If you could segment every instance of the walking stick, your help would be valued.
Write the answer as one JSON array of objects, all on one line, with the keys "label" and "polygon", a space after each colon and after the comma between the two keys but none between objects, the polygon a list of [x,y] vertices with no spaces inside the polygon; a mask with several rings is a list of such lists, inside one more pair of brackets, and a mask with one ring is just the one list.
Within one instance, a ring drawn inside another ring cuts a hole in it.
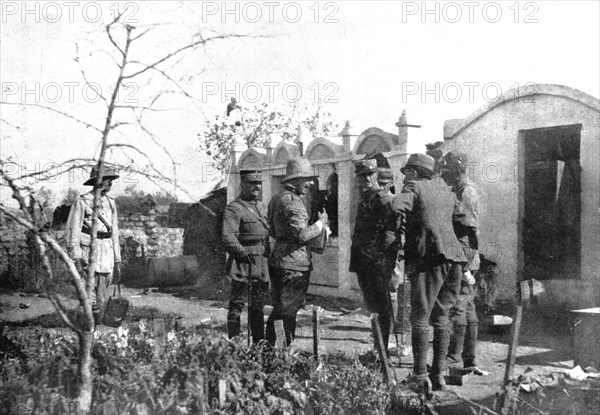
[{"label": "walking stick", "polygon": [[249,348],[251,345],[251,321],[252,299],[252,265],[254,261],[251,255],[249,255],[248,272],[248,283],[247,306],[247,311],[248,315],[247,320],[247,333],[248,337],[247,344]]}]

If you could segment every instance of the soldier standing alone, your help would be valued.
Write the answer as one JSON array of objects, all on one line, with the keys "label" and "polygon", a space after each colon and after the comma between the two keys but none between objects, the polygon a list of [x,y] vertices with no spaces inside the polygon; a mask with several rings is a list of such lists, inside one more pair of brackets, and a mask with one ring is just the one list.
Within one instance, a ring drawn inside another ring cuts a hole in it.
[{"label": "soldier standing alone", "polygon": [[114,271],[118,280],[120,277],[120,267],[121,257],[119,241],[118,216],[115,201],[106,195],[112,189],[112,182],[119,177],[115,170],[105,166],[103,170],[102,179],[99,181],[97,167],[93,166],[89,180],[84,183],[85,186],[94,186],[91,191],[80,196],[70,210],[66,226],[68,249],[80,270],[87,272],[90,258],[94,196],[96,189],[100,188],[100,195],[98,217],[98,230],[96,236],[96,253],[94,261],[94,272],[92,284],[92,309],[95,325],[98,326],[102,320],[102,313],[108,287],[112,281]]},{"label": "soldier standing alone", "polygon": [[227,206],[224,212],[222,232],[222,240],[225,250],[230,254],[226,264],[228,275],[232,281],[227,320],[229,339],[237,336],[240,332],[240,316],[248,297],[248,290],[250,290],[250,325],[253,342],[257,343],[264,338],[264,307],[268,294],[269,280],[267,259],[268,255],[268,227],[266,211],[259,197],[262,189],[261,172],[254,170],[242,170],[240,174],[241,180],[241,194]]}]

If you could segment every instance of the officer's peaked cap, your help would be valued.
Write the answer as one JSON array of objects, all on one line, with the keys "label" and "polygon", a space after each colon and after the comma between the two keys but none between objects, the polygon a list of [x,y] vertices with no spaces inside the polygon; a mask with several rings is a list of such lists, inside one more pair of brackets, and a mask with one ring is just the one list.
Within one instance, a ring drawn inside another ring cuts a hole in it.
[{"label": "officer's peaked cap", "polygon": [[371,174],[378,171],[377,165],[377,161],[374,159],[364,159],[355,162],[355,175],[362,175]]},{"label": "officer's peaked cap", "polygon": [[262,172],[259,170],[246,169],[240,171],[240,176],[242,180],[250,182],[258,182],[262,181]]}]

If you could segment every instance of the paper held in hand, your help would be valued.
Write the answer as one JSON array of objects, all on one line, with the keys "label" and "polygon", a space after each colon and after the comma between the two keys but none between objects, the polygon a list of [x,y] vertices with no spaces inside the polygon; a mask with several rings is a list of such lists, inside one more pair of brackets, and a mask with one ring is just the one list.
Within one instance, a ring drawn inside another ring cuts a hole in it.
[{"label": "paper held in hand", "polygon": [[324,226],[322,230],[320,235],[312,239],[308,242],[307,246],[310,251],[315,253],[322,254],[324,251],[327,244],[328,238],[331,232],[328,226]]}]

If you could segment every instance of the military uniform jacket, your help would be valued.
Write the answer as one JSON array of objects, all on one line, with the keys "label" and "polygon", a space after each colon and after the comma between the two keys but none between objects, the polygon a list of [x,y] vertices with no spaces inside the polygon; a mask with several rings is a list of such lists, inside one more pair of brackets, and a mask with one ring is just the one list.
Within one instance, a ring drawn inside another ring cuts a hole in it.
[{"label": "military uniform jacket", "polygon": [[406,216],[406,240],[404,248],[406,265],[413,265],[418,268],[431,266],[445,260],[463,263],[467,262],[462,246],[455,233],[455,228],[468,235],[469,244],[473,249],[477,249],[476,224],[472,217],[467,213],[454,193],[440,181],[434,180],[423,180],[407,182],[400,194],[394,199],[394,209]]},{"label": "military uniform jacket", "polygon": [[[97,245],[97,254],[95,264],[95,272],[102,273],[113,273],[114,262],[121,262],[121,258],[119,240],[118,217],[115,201],[107,196],[102,196],[99,201],[101,205],[99,211],[98,232]],[[89,262],[89,255],[91,240],[91,230],[93,203],[93,191],[80,196],[70,210],[66,228],[66,234],[68,249],[73,259],[83,259]]]},{"label": "military uniform jacket", "polygon": [[[479,200],[478,193],[474,185],[466,177],[465,179],[452,188],[452,190],[456,195],[465,210],[471,217],[478,231]],[[455,226],[455,232],[459,241],[463,248],[468,264],[469,270],[474,271],[479,269],[479,259],[478,250],[470,248],[468,232],[463,227]]]},{"label": "military uniform jacket", "polygon": [[275,245],[269,261],[270,266],[291,270],[302,271],[312,270],[311,252],[307,249],[307,243],[312,239],[321,235],[321,229],[315,224],[308,226],[309,217],[303,199],[289,187],[285,190],[271,199],[268,210],[268,215],[270,234],[275,240]]},{"label": "military uniform jacket", "polygon": [[358,206],[351,248],[350,271],[355,272],[366,264],[373,264],[379,266],[387,265],[393,268],[401,245],[399,232],[402,217],[393,211],[393,195],[382,189],[374,191],[367,191],[362,194]]},{"label": "military uniform jacket", "polygon": [[[258,201],[246,201],[238,197],[227,206],[224,212],[222,231],[222,242],[225,249],[229,254],[226,266],[228,275],[233,279],[247,282],[249,270],[252,278],[257,278],[263,281],[269,281],[267,258],[268,254],[268,227],[266,211],[262,202]],[[248,254],[252,255],[256,263],[251,265],[240,261]]]}]

